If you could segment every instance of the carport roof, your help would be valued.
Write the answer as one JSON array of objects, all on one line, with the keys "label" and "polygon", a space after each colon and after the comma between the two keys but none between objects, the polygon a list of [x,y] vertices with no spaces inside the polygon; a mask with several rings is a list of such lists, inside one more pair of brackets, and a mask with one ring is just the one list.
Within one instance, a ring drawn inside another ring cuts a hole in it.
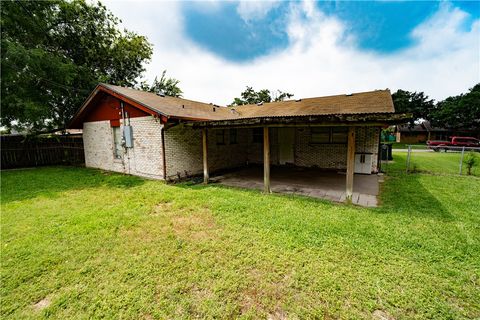
[{"label": "carport roof", "polygon": [[334,115],[385,113],[393,113],[395,112],[391,95],[389,90],[378,90],[366,92],[320,97],[302,99],[267,103],[256,105],[247,105],[234,107],[238,119],[239,118],[278,117],[303,116]]}]

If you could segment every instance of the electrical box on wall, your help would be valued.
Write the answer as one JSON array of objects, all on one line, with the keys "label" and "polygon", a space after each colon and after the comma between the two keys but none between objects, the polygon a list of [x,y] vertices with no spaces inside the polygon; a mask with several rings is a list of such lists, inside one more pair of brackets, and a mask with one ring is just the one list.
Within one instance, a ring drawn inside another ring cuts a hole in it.
[{"label": "electrical box on wall", "polygon": [[123,127],[125,143],[125,147],[128,148],[133,148],[133,131],[131,126],[129,125]]}]

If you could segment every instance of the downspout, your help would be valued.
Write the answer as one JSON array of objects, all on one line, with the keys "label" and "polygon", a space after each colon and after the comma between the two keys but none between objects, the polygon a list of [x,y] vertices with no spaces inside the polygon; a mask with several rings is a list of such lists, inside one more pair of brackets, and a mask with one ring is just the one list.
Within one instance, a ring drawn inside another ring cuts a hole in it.
[{"label": "downspout", "polygon": [[165,148],[165,124],[162,124],[161,133],[161,138],[162,156],[163,175],[163,178],[165,182],[167,179],[167,171],[166,162],[166,158],[165,153],[166,155]]},{"label": "downspout", "polygon": [[[122,142],[122,146],[124,150],[124,154],[126,155],[127,161],[123,158],[122,159],[123,166],[126,171],[127,174],[130,174],[131,170],[130,169],[130,155],[129,151],[125,146],[125,137],[124,128],[126,124],[126,114],[123,101],[120,101],[121,112],[122,120],[121,126]],[[128,164],[124,163],[128,161]],[[128,166],[128,168],[125,167]]]}]

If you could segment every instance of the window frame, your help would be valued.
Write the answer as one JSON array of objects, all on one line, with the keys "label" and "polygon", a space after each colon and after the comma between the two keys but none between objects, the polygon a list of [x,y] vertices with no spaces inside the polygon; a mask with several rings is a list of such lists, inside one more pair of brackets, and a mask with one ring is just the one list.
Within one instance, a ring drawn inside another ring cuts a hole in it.
[{"label": "window frame", "polygon": [[259,127],[260,128],[253,128],[252,133],[252,143],[259,143],[257,144],[263,143],[263,128]]},{"label": "window frame", "polygon": [[[331,139],[330,140],[331,134],[331,129],[328,127],[311,127],[310,130],[310,144],[326,144],[330,143]],[[324,135],[327,134],[327,141],[319,141],[322,139],[318,139],[318,141],[313,141],[316,140],[313,135]],[[316,131],[318,132],[313,132]]]},{"label": "window frame", "polygon": [[[337,144],[344,145],[348,143],[348,127],[340,126],[333,127],[310,127],[310,141],[309,141],[311,145]],[[324,134],[322,135],[328,134],[328,141],[324,139],[324,141],[313,141],[317,139],[313,138],[315,134]],[[344,134],[342,141],[338,140],[334,140],[334,134]],[[313,132],[318,131],[320,132]]]},{"label": "window frame", "polygon": [[[348,127],[344,126],[338,126],[336,127],[331,127],[331,135],[330,140],[332,144],[347,144],[348,142]],[[342,140],[340,141],[334,140],[334,135],[336,134],[342,134]]]},{"label": "window frame", "polygon": [[[238,144],[238,130],[236,128],[233,128],[229,129],[229,144]],[[234,140],[233,138],[234,136]]]},{"label": "window frame", "polygon": [[[114,160],[122,160],[123,158],[122,134],[122,130],[120,126],[114,126],[112,127],[113,147],[113,154]],[[118,133],[115,132],[118,130]]]},{"label": "window frame", "polygon": [[[217,145],[225,145],[225,129],[217,129],[215,133],[216,146]],[[219,141],[219,137],[221,137],[221,141]]]}]

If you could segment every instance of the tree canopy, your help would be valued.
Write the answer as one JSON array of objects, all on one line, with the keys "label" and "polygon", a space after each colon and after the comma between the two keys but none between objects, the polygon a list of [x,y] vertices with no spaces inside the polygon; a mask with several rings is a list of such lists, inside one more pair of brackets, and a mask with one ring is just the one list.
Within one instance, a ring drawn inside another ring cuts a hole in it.
[{"label": "tree canopy", "polygon": [[431,119],[432,122],[435,126],[451,128],[456,128],[480,130],[480,83],[478,83],[466,93],[450,97],[442,101],[438,102],[433,111]]},{"label": "tree canopy", "polygon": [[140,90],[151,92],[158,94],[164,94],[168,96],[177,97],[182,97],[183,92],[178,85],[180,81],[174,78],[166,78],[166,70],[164,70],[159,81],[156,76],[151,86],[146,83],[147,82],[142,82],[139,87]]},{"label": "tree canopy", "polygon": [[435,102],[422,92],[411,92],[399,89],[392,96],[396,112],[406,113],[410,113],[414,116],[410,123],[412,126],[415,121],[422,119],[430,121],[435,126],[456,129],[467,129],[480,130],[480,83],[470,89],[467,93],[449,97],[444,100],[435,103]]},{"label": "tree canopy", "polygon": [[120,31],[118,27],[119,21],[102,3],[92,3],[81,0],[66,1],[62,0],[41,1],[27,0],[1,2],[1,83],[2,107],[1,124],[9,128],[15,126],[33,131],[48,128],[63,128],[98,82],[106,82],[112,84],[133,87],[144,70],[144,64],[149,61],[152,53],[152,47],[145,37],[126,30]]},{"label": "tree canopy", "polygon": [[266,103],[274,101],[283,101],[294,96],[294,94],[289,93],[278,90],[272,93],[267,89],[263,89],[256,92],[251,86],[247,86],[245,91],[240,94],[240,97],[236,97],[230,105],[230,106],[234,106],[250,104],[262,103]]},{"label": "tree canopy", "polygon": [[414,116],[410,123],[413,127],[414,122],[420,119],[430,119],[431,113],[435,105],[434,100],[430,99],[424,92],[411,92],[400,89],[393,93],[392,95],[395,111],[399,113],[410,113]]}]

